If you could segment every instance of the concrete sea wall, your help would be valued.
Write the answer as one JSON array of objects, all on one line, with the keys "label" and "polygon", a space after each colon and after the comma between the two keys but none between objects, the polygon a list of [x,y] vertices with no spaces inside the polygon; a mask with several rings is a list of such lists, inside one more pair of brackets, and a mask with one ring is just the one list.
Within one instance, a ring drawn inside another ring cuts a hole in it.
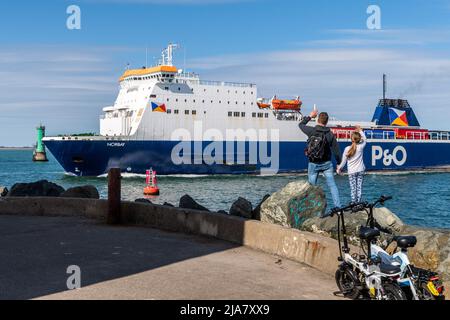
[{"label": "concrete sea wall", "polygon": [[[334,274],[337,266],[338,246],[336,240],[316,234],[285,227],[218,213],[214,213],[152,204],[129,202],[121,202],[121,224],[150,227],[173,232],[180,232],[207,236],[232,242],[265,252],[306,264],[326,273]],[[107,208],[107,200],[40,197],[9,197],[0,199],[0,215],[66,216],[79,216],[98,220],[102,222],[106,221]]]}]

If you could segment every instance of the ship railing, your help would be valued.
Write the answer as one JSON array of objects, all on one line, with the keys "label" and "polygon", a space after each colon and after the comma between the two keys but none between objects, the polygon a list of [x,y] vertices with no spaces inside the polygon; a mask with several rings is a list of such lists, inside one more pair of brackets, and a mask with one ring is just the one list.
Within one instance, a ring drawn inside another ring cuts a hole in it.
[{"label": "ship railing", "polygon": [[189,77],[180,77],[176,79],[176,83],[182,83],[186,84],[190,83],[199,85],[216,86],[232,87],[247,88],[255,88],[256,86],[255,84],[243,83],[231,82],[217,81],[205,80],[201,80],[197,78]]},{"label": "ship railing", "polygon": [[[405,136],[398,137],[394,131],[381,131],[383,132],[366,131],[365,134],[368,140],[378,139],[387,140],[395,140],[399,139],[410,140],[439,140],[450,141],[450,132],[442,131],[423,131],[425,132],[409,131],[405,132]],[[334,133],[337,139],[350,140],[353,130],[335,130]]]},{"label": "ship railing", "polygon": [[433,140],[446,140],[444,141],[450,140],[450,132],[429,132],[430,139]]},{"label": "ship railing", "polygon": [[409,140],[428,140],[429,135],[428,132],[412,132],[408,131],[407,133],[406,131],[406,139]]}]

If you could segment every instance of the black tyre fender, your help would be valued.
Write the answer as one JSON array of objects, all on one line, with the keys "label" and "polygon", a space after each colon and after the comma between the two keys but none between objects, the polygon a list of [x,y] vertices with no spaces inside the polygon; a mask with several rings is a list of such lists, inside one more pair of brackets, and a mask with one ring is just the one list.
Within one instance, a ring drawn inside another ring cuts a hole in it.
[{"label": "black tyre fender", "polygon": [[360,291],[361,286],[360,282],[356,274],[351,266],[343,262],[336,271],[335,276],[336,283],[339,290],[344,296],[353,300],[358,298],[361,294],[361,289]]}]

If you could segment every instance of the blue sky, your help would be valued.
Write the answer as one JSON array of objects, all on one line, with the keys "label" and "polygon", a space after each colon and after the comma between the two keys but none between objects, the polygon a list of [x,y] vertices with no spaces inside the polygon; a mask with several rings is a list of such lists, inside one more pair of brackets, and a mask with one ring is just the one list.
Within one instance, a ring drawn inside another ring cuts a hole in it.
[{"label": "blue sky", "polygon": [[[144,66],[147,46],[149,64],[160,54],[160,50],[169,42],[179,42],[183,47],[176,56],[177,65],[195,71],[206,79],[258,83],[260,96],[302,96],[307,112],[314,103],[339,119],[369,120],[381,92],[381,78],[383,71],[389,75],[388,95],[394,98],[404,97],[409,99],[424,127],[450,130],[450,0],[400,0],[378,1],[350,0],[341,1],[235,0],[87,0],[71,1],[59,0],[25,1],[16,0],[0,2],[0,145],[30,145],[34,142],[35,126],[41,122],[46,125],[48,134],[98,131],[98,117],[103,107],[113,103],[117,93],[117,80],[127,63],[135,67]],[[67,30],[66,25],[66,9],[71,3],[81,7],[81,30]],[[366,9],[371,3],[381,7],[381,30],[368,30]]]}]

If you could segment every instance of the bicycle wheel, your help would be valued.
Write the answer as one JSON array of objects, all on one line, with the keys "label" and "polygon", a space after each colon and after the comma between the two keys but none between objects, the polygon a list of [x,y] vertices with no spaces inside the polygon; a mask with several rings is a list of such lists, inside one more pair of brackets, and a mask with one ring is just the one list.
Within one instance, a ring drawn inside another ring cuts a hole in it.
[{"label": "bicycle wheel", "polygon": [[384,285],[383,283],[383,288],[385,295],[385,299],[388,300],[407,300],[407,298],[405,294],[401,288],[396,284],[392,283],[385,283]]},{"label": "bicycle wheel", "polygon": [[344,268],[340,268],[336,271],[335,276],[336,283],[338,287],[338,289],[342,292],[345,297],[355,300],[359,297],[361,293],[357,287],[359,282],[356,277],[356,276],[352,270],[346,267]]}]

